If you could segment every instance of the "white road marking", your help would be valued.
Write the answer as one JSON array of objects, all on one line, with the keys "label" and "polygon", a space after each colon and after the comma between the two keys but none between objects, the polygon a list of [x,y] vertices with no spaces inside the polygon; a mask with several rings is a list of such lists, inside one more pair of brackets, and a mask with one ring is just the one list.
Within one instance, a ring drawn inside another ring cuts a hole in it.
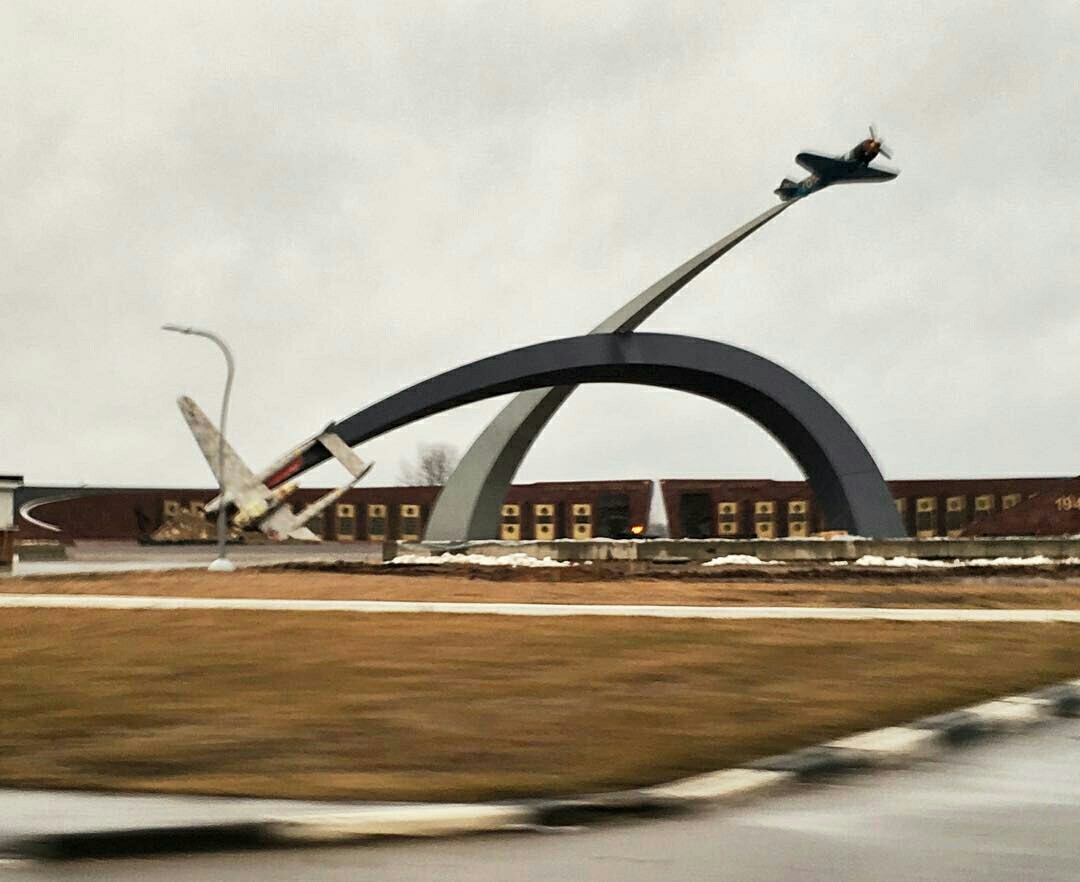
[{"label": "white road marking", "polygon": [[418,613],[530,616],[597,616],[741,620],[764,619],[796,619],[972,622],[1080,623],[1080,609],[946,609],[761,606],[706,606],[448,602],[406,601],[272,599],[132,596],[126,595],[0,594],[0,607],[136,610],[200,610],[213,609],[293,612]]}]

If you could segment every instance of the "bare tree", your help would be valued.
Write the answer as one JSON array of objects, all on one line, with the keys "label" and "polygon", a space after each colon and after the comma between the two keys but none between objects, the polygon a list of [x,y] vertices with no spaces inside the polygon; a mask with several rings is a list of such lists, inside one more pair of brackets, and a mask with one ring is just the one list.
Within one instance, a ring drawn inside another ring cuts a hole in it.
[{"label": "bare tree", "polygon": [[419,445],[415,462],[400,461],[399,480],[403,485],[418,486],[441,486],[445,484],[456,467],[459,459],[457,451],[453,446],[445,444]]}]

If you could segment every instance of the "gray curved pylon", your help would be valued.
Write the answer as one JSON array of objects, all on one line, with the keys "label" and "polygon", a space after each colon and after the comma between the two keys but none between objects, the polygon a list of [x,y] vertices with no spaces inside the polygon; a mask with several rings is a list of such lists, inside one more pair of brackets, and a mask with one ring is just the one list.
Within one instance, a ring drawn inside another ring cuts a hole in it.
[{"label": "gray curved pylon", "polygon": [[[574,390],[574,385],[526,391],[519,394],[500,411],[472,444],[440,493],[430,515],[424,540],[439,541],[497,538],[503,501],[520,464],[543,428]],[[685,285],[733,247],[799,200],[795,199],[772,207],[681,265],[635,297],[599,324],[591,334],[632,332]]]},{"label": "gray curved pylon", "polygon": [[[494,355],[432,377],[371,405],[329,428],[351,447],[402,426],[455,407],[504,394],[587,383],[632,383],[688,392],[730,407],[755,421],[776,439],[801,467],[825,516],[827,527],[879,539],[905,535],[890,493],[873,459],[853,429],[827,400],[800,378],[766,358],[724,343],[679,335],[640,333],[632,334],[592,334],[545,342]],[[326,458],[317,446],[304,454],[304,469]]]}]

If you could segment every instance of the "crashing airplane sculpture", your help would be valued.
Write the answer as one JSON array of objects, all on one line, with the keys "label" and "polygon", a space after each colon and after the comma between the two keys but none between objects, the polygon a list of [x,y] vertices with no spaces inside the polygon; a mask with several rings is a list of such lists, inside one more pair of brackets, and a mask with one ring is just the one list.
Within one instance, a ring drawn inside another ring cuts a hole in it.
[{"label": "crashing airplane sculpture", "polygon": [[[194,401],[186,396],[178,399],[178,405],[208,464],[224,490],[224,494],[207,503],[206,514],[216,512],[222,503],[232,509],[230,520],[233,526],[244,529],[255,527],[273,540],[291,539],[307,541],[320,541],[305,525],[337,500],[370,471],[374,463],[365,464],[337,434],[327,430],[306,440],[257,474],[246,465]],[[348,483],[326,494],[297,514],[285,501],[297,488],[297,483],[285,479],[299,471],[304,453],[319,444],[347,468],[353,478]],[[219,453],[223,449],[222,469],[219,469]]]}]

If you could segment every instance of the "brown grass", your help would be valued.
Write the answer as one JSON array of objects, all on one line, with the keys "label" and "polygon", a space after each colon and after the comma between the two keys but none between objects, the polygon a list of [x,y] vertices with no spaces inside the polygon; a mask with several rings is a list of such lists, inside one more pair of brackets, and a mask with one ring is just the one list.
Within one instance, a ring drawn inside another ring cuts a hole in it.
[{"label": "brown grass", "polygon": [[194,571],[43,577],[0,581],[0,593],[116,594],[256,598],[355,599],[596,603],[638,603],[708,605],[775,605],[1004,608],[1080,608],[1080,579],[1065,580],[1003,576],[916,582],[879,576],[874,580],[775,581],[750,578],[736,582],[690,578],[644,579],[631,576],[593,581],[543,582],[531,569],[502,574],[520,577],[521,581],[491,581],[462,572],[404,572],[369,566],[353,572],[292,571],[283,569],[243,570],[227,575]]},{"label": "brown grass", "polygon": [[819,622],[717,622],[383,615],[357,616],[219,611],[106,611],[7,609],[0,647],[0,781],[8,785],[99,788],[320,798],[474,799],[619,787],[670,779],[1078,675],[1080,665],[1080,626]]}]

